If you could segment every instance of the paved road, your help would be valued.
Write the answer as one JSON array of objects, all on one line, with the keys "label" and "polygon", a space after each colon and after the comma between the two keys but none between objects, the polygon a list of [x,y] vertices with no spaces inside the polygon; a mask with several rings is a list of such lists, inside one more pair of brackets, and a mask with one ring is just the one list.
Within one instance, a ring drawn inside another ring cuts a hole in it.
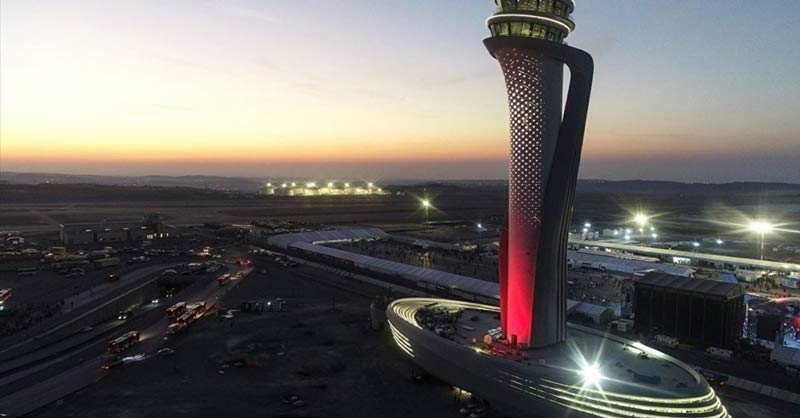
[{"label": "paved road", "polygon": [[[131,293],[136,291],[158,279],[158,275],[153,274],[174,263],[167,263],[150,266],[128,273],[117,283],[102,285],[97,287],[102,287],[101,291],[91,294],[85,292],[74,300],[75,305],[71,307],[71,311],[73,312],[80,307],[84,307],[94,302],[99,302],[114,292],[119,292],[123,288],[122,293],[111,299],[107,300],[103,303],[81,314],[60,316],[61,322],[19,342],[3,347],[0,351],[0,356],[4,355],[19,349],[24,346],[35,342],[79,321],[98,310]],[[139,282],[149,277],[149,281]],[[133,286],[127,288],[124,286]]]},{"label": "paved road", "polygon": [[798,406],[794,404],[782,401],[755,393],[735,388],[728,386],[716,389],[717,394],[731,415],[735,418],[774,418],[781,417],[786,418],[797,416]]},{"label": "paved road", "polygon": [[[106,374],[100,368],[104,360],[102,354],[97,354],[69,369],[44,380],[29,386],[0,399],[0,413],[7,414],[11,417],[22,416],[78,390],[100,380]],[[162,317],[140,332],[142,341],[130,351],[134,353],[154,353],[167,340],[164,336],[166,329],[171,321]],[[237,285],[242,280],[234,280],[224,287],[219,287],[215,280],[211,280],[207,285],[190,295],[181,295],[188,300],[196,301],[201,300],[205,301],[208,309],[212,308],[222,295]],[[253,268],[238,270],[249,274]],[[62,361],[76,353],[64,354]],[[237,270],[232,271],[234,275]]]}]

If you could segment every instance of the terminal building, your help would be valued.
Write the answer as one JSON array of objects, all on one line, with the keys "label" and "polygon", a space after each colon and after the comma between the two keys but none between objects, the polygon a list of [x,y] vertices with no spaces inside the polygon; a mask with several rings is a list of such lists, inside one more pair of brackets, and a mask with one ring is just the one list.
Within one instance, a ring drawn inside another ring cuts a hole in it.
[{"label": "terminal building", "polygon": [[712,346],[722,348],[733,348],[737,341],[741,337],[745,313],[744,290],[742,285],[710,280],[691,279],[657,272],[647,274],[635,284],[634,307],[636,332],[653,335],[661,334],[676,338],[679,342],[699,346]]},{"label": "terminal building", "polygon": [[169,233],[165,231],[160,216],[156,215],[148,215],[141,221],[117,221],[94,223],[83,223],[61,224],[59,226],[61,243],[67,245],[82,245],[137,242],[169,237]]}]

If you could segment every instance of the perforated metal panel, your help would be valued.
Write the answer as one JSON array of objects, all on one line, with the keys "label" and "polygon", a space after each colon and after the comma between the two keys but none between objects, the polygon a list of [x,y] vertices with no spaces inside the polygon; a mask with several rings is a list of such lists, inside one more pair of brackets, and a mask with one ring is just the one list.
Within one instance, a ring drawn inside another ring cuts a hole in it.
[{"label": "perforated metal panel", "polygon": [[529,51],[513,49],[504,49],[497,52],[497,58],[501,65],[504,73],[508,92],[511,138],[509,206],[512,223],[517,224],[521,223],[531,225],[541,223],[541,217],[545,183],[543,162],[544,156],[543,142],[545,138],[547,106],[560,106],[560,103],[549,103],[546,92],[543,60]]},{"label": "perforated metal panel", "polygon": [[511,152],[509,168],[509,202],[507,246],[504,250],[507,262],[506,286],[501,285],[505,292],[502,314],[508,335],[514,336],[523,344],[553,343],[553,337],[540,338],[532,342],[532,336],[537,327],[552,328],[549,323],[554,317],[548,313],[534,315],[535,301],[555,309],[556,290],[552,282],[556,277],[537,277],[541,239],[543,228],[557,228],[559,225],[543,225],[546,189],[560,130],[563,75],[563,64],[532,49],[520,48],[501,48],[494,51],[504,73],[508,95],[511,142]]}]

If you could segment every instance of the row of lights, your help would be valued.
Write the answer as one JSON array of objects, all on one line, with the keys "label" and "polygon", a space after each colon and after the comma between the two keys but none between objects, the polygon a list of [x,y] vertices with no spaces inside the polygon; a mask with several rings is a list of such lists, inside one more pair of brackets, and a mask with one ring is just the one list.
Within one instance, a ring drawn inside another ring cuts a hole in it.
[{"label": "row of lights", "polygon": [[[765,235],[775,231],[776,226],[769,221],[761,220],[756,220],[750,222],[747,226],[748,230],[760,235],[761,246],[760,257],[763,261],[764,257],[764,247]],[[636,213],[633,218],[633,222],[638,225],[640,234],[644,234],[645,227],[648,223],[650,218],[645,213]],[[624,230],[625,234],[624,236],[625,240],[630,240],[632,231],[629,228]],[[651,236],[654,239],[658,237],[658,233],[655,233],[655,228],[651,226],[650,228]],[[587,222],[584,225],[583,232],[588,233],[591,226],[591,223]],[[719,238],[715,241],[717,245],[722,245],[724,241]],[[700,243],[695,241],[691,245],[696,248],[700,247]],[[614,235],[618,235],[618,231],[614,231]]]},{"label": "row of lights", "polygon": [[[297,182],[292,182],[290,183],[281,183],[281,187],[285,189],[291,185],[291,187],[297,187]],[[317,182],[312,181],[307,183],[306,182],[306,187],[317,187]],[[366,187],[371,189],[371,188],[375,187],[375,183],[369,182]],[[333,187],[337,184],[333,182],[328,182],[328,187]],[[350,183],[344,183],[344,187],[350,187]],[[272,187],[272,183],[267,183],[267,187]]]},{"label": "row of lights", "polygon": [[[279,186],[282,188],[293,187],[291,188],[297,187],[297,182],[292,182],[290,183],[283,183]],[[317,182],[307,182],[305,185],[306,187],[311,188],[317,187]],[[375,188],[374,183],[368,182],[366,187],[370,189]],[[328,188],[332,188],[336,186],[334,182],[328,182],[327,185]],[[346,182],[342,184],[346,188],[350,188],[350,183]],[[271,188],[274,185],[271,183],[267,183],[266,186]],[[378,192],[382,189],[378,188]]]}]

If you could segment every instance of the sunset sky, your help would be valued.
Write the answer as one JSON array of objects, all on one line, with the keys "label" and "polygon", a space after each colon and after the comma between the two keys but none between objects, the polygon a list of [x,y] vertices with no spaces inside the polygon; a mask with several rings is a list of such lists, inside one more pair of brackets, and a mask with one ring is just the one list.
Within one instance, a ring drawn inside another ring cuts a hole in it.
[{"label": "sunset sky", "polygon": [[[480,42],[489,34],[484,22],[494,9],[492,0],[118,1],[0,1],[0,170],[110,174],[206,174],[263,176],[289,175],[388,178],[504,178],[508,148],[507,105],[501,71]],[[800,1],[681,1],[579,0],[574,16],[578,26],[567,42],[594,55],[596,72],[581,172],[583,178],[713,181],[759,180],[800,182]]]}]

